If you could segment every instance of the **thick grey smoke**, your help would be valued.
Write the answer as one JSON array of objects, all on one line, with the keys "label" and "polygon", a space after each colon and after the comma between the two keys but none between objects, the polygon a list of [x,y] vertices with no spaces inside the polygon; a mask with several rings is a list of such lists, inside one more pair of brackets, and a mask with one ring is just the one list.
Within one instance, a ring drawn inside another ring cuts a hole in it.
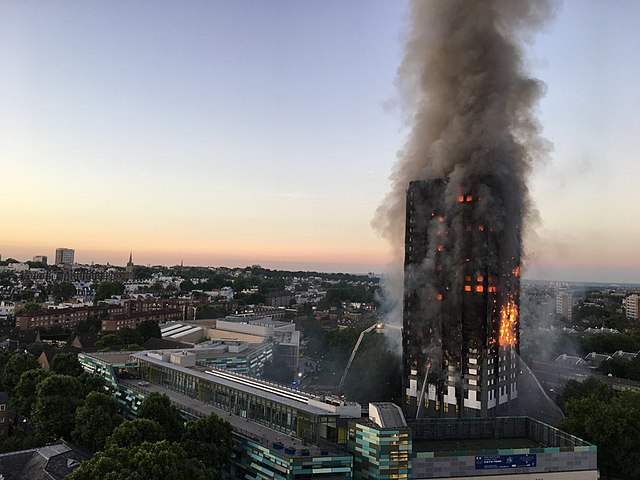
[{"label": "thick grey smoke", "polygon": [[[540,135],[540,127],[533,112],[544,91],[544,84],[528,74],[523,55],[524,46],[551,15],[553,4],[545,0],[413,0],[410,4],[410,27],[407,35],[404,58],[398,70],[398,86],[411,131],[391,175],[392,189],[377,210],[373,225],[391,244],[399,261],[404,248],[406,190],[411,180],[446,179],[443,210],[451,221],[451,229],[463,224],[454,220],[459,211],[456,201],[460,194],[472,190],[475,196],[482,198],[474,210],[474,221],[503,237],[502,254],[520,260],[521,226],[533,215],[527,187],[527,179],[534,163],[548,152],[549,144]],[[388,291],[397,295],[401,281]],[[458,264],[459,259],[451,258],[452,265]],[[453,280],[452,289],[460,287]]]}]

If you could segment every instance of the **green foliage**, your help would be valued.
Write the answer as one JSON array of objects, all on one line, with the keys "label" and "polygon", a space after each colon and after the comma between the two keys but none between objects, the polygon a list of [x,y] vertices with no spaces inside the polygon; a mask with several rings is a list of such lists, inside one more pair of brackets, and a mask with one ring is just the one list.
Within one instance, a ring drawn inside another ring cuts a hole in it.
[{"label": "green foliage", "polygon": [[196,288],[195,284],[191,281],[191,280],[187,279],[181,282],[179,287],[181,292],[190,292]]},{"label": "green foliage", "polygon": [[221,274],[216,274],[206,280],[202,286],[204,291],[210,291],[216,289],[220,289],[228,286],[232,286],[232,282],[228,276],[220,275]]},{"label": "green foliage", "polygon": [[55,373],[64,375],[68,375],[76,377],[80,376],[84,372],[79,362],[76,354],[72,353],[58,353],[53,357],[51,370]]},{"label": "green foliage", "polygon": [[39,368],[26,371],[21,376],[14,390],[10,400],[12,410],[17,414],[30,418],[32,407],[36,399],[36,387],[48,374],[43,370]]},{"label": "green foliage", "polygon": [[233,443],[232,434],[232,426],[226,421],[221,419],[214,414],[210,414],[209,416],[191,421],[187,423],[180,443],[184,449],[193,458],[197,459],[214,472],[220,471],[226,467],[232,454]]},{"label": "green foliage", "polygon": [[66,282],[63,282],[52,285],[49,289],[49,294],[53,297],[56,302],[62,302],[67,300],[76,294],[76,289],[74,285],[70,283]]},{"label": "green foliage", "polygon": [[377,286],[372,287],[364,285],[353,285],[343,281],[326,289],[326,296],[320,304],[321,309],[330,306],[340,307],[343,301],[358,302],[373,303],[375,299],[375,294],[378,288]]},{"label": "green foliage", "polygon": [[374,331],[367,334],[364,338],[348,373],[344,386],[344,390],[348,398],[364,404],[375,401],[390,401],[397,400],[398,394],[401,390],[401,383],[402,373],[400,357],[393,349],[392,343],[385,336]]},{"label": "green foliage", "polygon": [[139,409],[138,418],[145,418],[155,421],[163,427],[167,439],[171,441],[177,441],[181,438],[184,427],[184,423],[179,409],[171,404],[169,397],[152,391],[146,398]]},{"label": "green foliage", "polygon": [[47,349],[51,346],[42,342],[36,342],[26,346],[25,350],[30,354],[37,358]]},{"label": "green foliage", "polygon": [[101,320],[98,318],[90,317],[85,320],[79,321],[74,330],[75,334],[98,333],[101,329]]},{"label": "green foliage", "polygon": [[603,373],[612,375],[619,378],[624,378],[632,380],[640,381],[640,356],[637,356],[630,360],[630,361],[618,358],[613,358],[602,363],[600,369]]},{"label": "green foliage", "polygon": [[96,347],[101,349],[120,346],[124,343],[121,338],[118,334],[108,334],[100,338],[96,343]]},{"label": "green foliage", "polygon": [[75,415],[75,428],[72,434],[74,439],[89,450],[95,452],[104,448],[106,439],[123,420],[119,413],[119,406],[115,399],[111,396],[96,392],[90,392],[86,397],[84,401],[77,409]]},{"label": "green foliage", "polygon": [[606,328],[611,328],[616,329],[620,331],[624,331],[632,325],[630,321],[625,315],[617,314],[609,317],[604,320],[604,324]]},{"label": "green foliage", "polygon": [[78,379],[82,386],[83,398],[90,392],[105,392],[105,381],[103,378],[85,371],[78,377]]},{"label": "green foliage", "polygon": [[35,369],[40,369],[41,367],[36,358],[32,355],[28,353],[18,353],[11,356],[7,361],[0,375],[0,380],[5,391],[12,391],[18,383],[22,374],[27,371]]},{"label": "green foliage", "polygon": [[38,384],[36,390],[36,400],[33,405],[32,412],[32,420],[39,432],[50,437],[69,437],[74,427],[75,419],[75,410],[81,404],[84,397],[83,387],[79,380],[67,375],[51,374]]},{"label": "green foliage", "polygon": [[49,443],[50,439],[44,435],[38,434],[33,435],[17,431],[11,434],[11,436],[0,439],[0,453],[12,452],[42,447]]},{"label": "green foliage", "polygon": [[636,352],[640,350],[640,334],[598,334],[586,335],[580,339],[581,348],[583,353],[587,354],[591,352],[604,353],[611,354],[619,350],[630,352]]},{"label": "green foliage", "polygon": [[153,269],[149,267],[139,266],[135,266],[133,271],[134,275],[134,278],[140,280],[150,279],[151,278],[153,273]]},{"label": "green foliage", "polygon": [[614,392],[609,386],[601,382],[594,377],[590,377],[581,383],[575,380],[570,380],[566,383],[558,400],[558,405],[564,410],[567,403],[573,400],[579,400],[590,396],[594,396],[599,400],[604,401],[608,401],[613,398]]},{"label": "green foliage", "polygon": [[0,382],[1,380],[1,372],[5,370],[4,369],[7,363],[12,356],[13,354],[10,352],[0,349]]},{"label": "green foliage", "polygon": [[239,294],[234,296],[234,300],[238,301],[240,303],[247,305],[257,305],[266,303],[266,296],[260,293],[251,293],[249,294]]},{"label": "green foliage", "polygon": [[38,303],[28,303],[21,307],[22,308],[16,309],[19,311],[15,313],[27,313],[41,310],[42,309],[42,305]]},{"label": "green foliage", "polygon": [[129,421],[120,424],[106,440],[106,448],[117,447],[128,447],[132,445],[139,445],[145,442],[158,442],[166,439],[165,432],[162,426],[153,420],[140,418]]},{"label": "green foliage", "polygon": [[196,310],[196,319],[213,319],[222,318],[229,314],[225,307],[218,306],[204,305],[199,305]]},{"label": "green foliage", "polygon": [[80,467],[65,478],[69,480],[163,480],[167,479],[178,480],[206,480],[211,478],[204,465],[197,460],[191,459],[180,445],[163,441],[154,443],[145,443],[127,448],[113,447],[94,455],[89,461],[82,463]]},{"label": "green foliage", "polygon": [[105,282],[101,282],[96,289],[96,293],[94,299],[95,303],[96,302],[107,299],[114,295],[121,295],[125,292],[125,287],[123,283],[119,282],[111,282],[107,281]]},{"label": "green foliage", "polygon": [[596,444],[598,448],[598,465],[603,475],[618,478],[640,478],[640,418],[640,392],[623,392],[608,400],[604,400],[592,395],[580,399],[570,400],[566,406],[566,417],[560,425],[561,429]]},{"label": "green foliage", "polygon": [[329,347],[329,338],[321,323],[313,317],[308,317],[300,322],[300,327],[304,336],[307,340],[307,351],[314,356],[324,355],[327,351]]},{"label": "green foliage", "polygon": [[142,336],[140,332],[136,329],[128,327],[123,327],[118,330],[116,334],[120,339],[120,344],[142,344],[144,341]]},{"label": "green foliage", "polygon": [[150,338],[161,338],[161,332],[158,323],[152,320],[145,320],[139,324],[136,328],[141,337],[142,343],[146,341]]}]

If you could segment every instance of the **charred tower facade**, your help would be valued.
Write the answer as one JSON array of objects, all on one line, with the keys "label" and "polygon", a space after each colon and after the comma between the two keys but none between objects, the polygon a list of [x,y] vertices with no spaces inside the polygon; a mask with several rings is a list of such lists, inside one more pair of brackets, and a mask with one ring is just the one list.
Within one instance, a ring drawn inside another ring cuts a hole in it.
[{"label": "charred tower facade", "polygon": [[405,413],[413,418],[428,416],[490,416],[507,412],[517,399],[517,383],[519,336],[518,322],[520,261],[520,215],[492,216],[489,211],[496,203],[491,197],[490,179],[469,183],[469,187],[460,187],[461,183],[442,179],[412,181],[407,189],[404,276],[403,351],[403,388]]}]

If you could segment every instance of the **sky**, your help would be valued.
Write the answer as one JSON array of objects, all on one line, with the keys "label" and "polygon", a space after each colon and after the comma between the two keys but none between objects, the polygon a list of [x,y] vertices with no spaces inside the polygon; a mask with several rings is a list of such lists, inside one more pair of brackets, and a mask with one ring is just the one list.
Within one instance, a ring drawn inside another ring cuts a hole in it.
[{"label": "sky", "polygon": [[[402,119],[394,83],[407,27],[407,2],[383,0],[286,0],[89,2],[4,0],[0,7],[0,255],[25,260],[42,253],[52,258],[56,247],[75,248],[77,262],[125,264],[131,250],[136,264],[239,265],[257,264],[272,268],[360,272],[386,270],[391,259],[389,247],[370,226],[375,210],[390,187],[388,176],[409,131]],[[532,42],[527,51],[531,73],[545,82],[548,90],[539,107],[539,120],[554,149],[546,162],[537,166],[529,186],[540,217],[527,236],[525,278],[588,281],[640,282],[639,164],[634,154],[640,150],[640,92],[636,84],[640,74],[640,1],[565,0],[553,21]]]}]

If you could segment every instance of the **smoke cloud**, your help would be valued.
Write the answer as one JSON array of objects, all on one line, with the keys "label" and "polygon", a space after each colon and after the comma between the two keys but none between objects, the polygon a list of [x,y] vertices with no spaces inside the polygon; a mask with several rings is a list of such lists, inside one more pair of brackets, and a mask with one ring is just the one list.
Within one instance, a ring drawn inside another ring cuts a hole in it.
[{"label": "smoke cloud", "polygon": [[[505,240],[511,255],[519,260],[521,226],[535,216],[526,185],[532,166],[549,152],[551,144],[540,136],[541,128],[534,115],[537,103],[546,90],[544,84],[528,74],[523,56],[525,44],[531,40],[534,33],[552,16],[554,3],[544,0],[413,0],[410,4],[409,21],[404,58],[398,70],[397,84],[410,131],[406,143],[400,151],[391,176],[391,190],[377,209],[372,225],[391,243],[396,259],[403,258],[406,192],[411,180],[446,179],[444,214],[456,215],[456,198],[471,187],[482,200],[475,209],[474,215],[478,223],[502,235],[511,236]],[[400,321],[395,308],[394,323]],[[392,294],[398,291],[397,287],[387,289]]]}]

